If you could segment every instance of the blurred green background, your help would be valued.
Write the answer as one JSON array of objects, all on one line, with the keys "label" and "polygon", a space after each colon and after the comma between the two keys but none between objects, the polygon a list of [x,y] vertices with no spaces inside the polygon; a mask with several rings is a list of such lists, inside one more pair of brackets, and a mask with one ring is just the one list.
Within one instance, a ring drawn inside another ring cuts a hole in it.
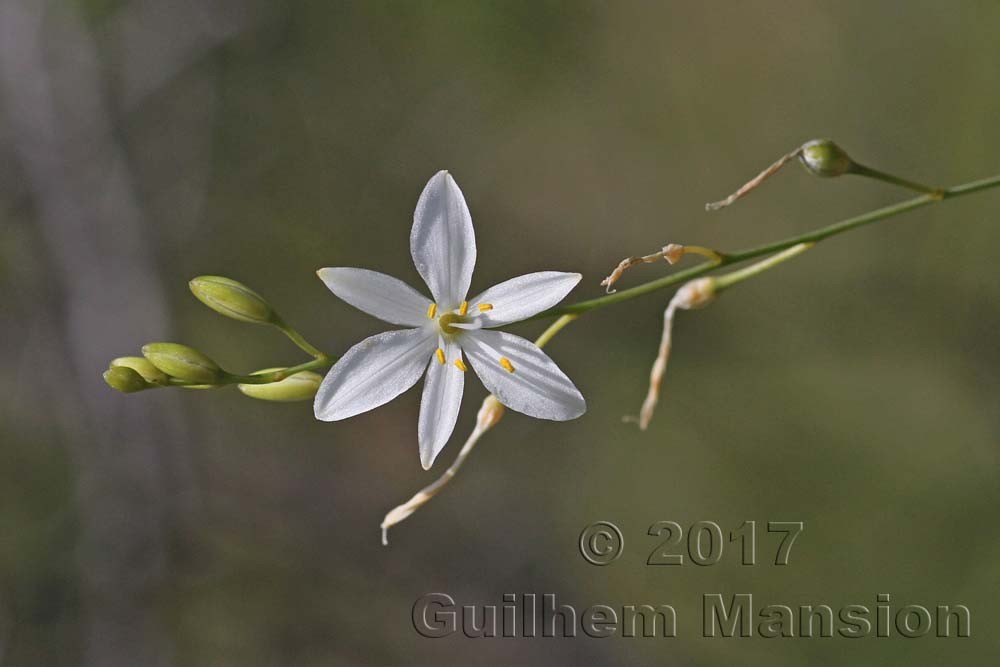
[{"label": "blurred green background", "polygon": [[[0,423],[0,655],[11,665],[722,664],[993,664],[1000,647],[995,593],[1000,585],[998,364],[1000,193],[989,192],[928,208],[824,243],[809,254],[730,291],[706,311],[680,314],[661,409],[645,434],[620,419],[639,408],[669,292],[592,313],[559,335],[548,351],[588,397],[589,412],[578,421],[554,425],[511,413],[480,445],[450,488],[379,544],[378,524],[387,510],[436,477],[455,455],[485,390],[471,383],[455,437],[430,473],[420,470],[416,444],[417,391],[346,423],[319,424],[308,405],[263,405],[234,392],[114,394],[100,379],[108,361],[155,339],[189,342],[238,372],[297,362],[301,354],[276,333],[220,318],[190,297],[185,281],[206,272],[252,284],[309,338],[335,354],[383,326],[334,298],[313,274],[321,266],[364,266],[416,282],[407,240],[417,194],[437,169],[450,169],[468,197],[480,248],[473,292],[525,271],[579,270],[585,278],[570,299],[601,295],[600,281],[621,258],[680,241],[733,250],[811,229],[910,195],[853,177],[821,182],[794,166],[735,207],[710,215],[703,208],[809,137],[832,136],[860,161],[915,179],[947,186],[999,171],[1000,7],[996,2],[341,2],[0,0]],[[552,593],[573,606],[673,603],[680,618],[678,639],[423,639],[411,628],[411,606],[426,592],[448,592],[462,604],[499,604],[503,593]],[[874,604],[877,593],[890,593],[894,604],[965,604],[973,611],[970,639],[703,639],[700,632],[701,594],[754,592],[759,604]],[[647,567],[644,561],[659,541],[644,533],[656,520],[715,520],[728,532],[746,520],[806,522],[787,567],[768,565],[770,540],[761,535],[759,566],[741,567],[734,547],[713,567]],[[615,521],[625,533],[625,554],[608,568],[592,567],[576,551],[581,528],[600,519]],[[622,287],[663,275],[668,266],[651,264],[626,274]],[[544,326],[533,322],[513,329],[532,337]]]}]

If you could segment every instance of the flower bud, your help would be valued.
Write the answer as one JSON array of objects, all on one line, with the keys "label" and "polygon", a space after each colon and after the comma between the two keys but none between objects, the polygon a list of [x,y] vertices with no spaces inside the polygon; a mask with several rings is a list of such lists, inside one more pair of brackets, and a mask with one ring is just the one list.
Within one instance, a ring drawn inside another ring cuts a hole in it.
[{"label": "flower bud", "polygon": [[277,319],[273,308],[258,294],[245,285],[232,279],[218,276],[200,276],[190,281],[189,286],[193,294],[208,307],[225,316],[245,322],[264,324],[274,323]]},{"label": "flower bud", "polygon": [[[314,398],[323,379],[321,375],[308,371],[300,371],[278,382],[263,384],[239,384],[238,389],[247,396],[255,399],[279,402],[289,402],[309,400]],[[282,368],[271,368],[255,372],[253,376],[283,370]]]},{"label": "flower bud", "polygon": [[143,357],[132,357],[122,357],[112,360],[110,364],[111,368],[121,367],[128,368],[138,373],[146,382],[156,385],[166,385],[168,381],[168,376]]},{"label": "flower bud", "polygon": [[855,164],[846,152],[831,140],[827,139],[817,139],[805,143],[801,149],[800,160],[807,170],[814,175],[822,177],[834,177],[843,175],[850,172]]},{"label": "flower bud", "polygon": [[118,391],[124,393],[134,393],[151,387],[136,370],[123,366],[113,366],[103,373],[103,377],[105,381],[109,386]]},{"label": "flower bud", "polygon": [[215,384],[223,377],[223,371],[215,362],[202,353],[188,346],[172,343],[153,343],[143,346],[142,353],[149,362],[158,369],[168,375],[184,381],[202,384]]}]

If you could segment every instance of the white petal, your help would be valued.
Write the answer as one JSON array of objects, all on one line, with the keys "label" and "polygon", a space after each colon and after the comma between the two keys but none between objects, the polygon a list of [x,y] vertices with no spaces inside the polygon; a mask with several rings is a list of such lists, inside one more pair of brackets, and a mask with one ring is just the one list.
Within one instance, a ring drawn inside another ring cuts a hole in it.
[{"label": "white petal", "polygon": [[523,320],[547,309],[560,302],[576,285],[582,278],[581,274],[549,271],[523,275],[506,281],[487,290],[470,301],[469,311],[475,314],[480,304],[490,304],[492,309],[482,313],[480,319],[484,327],[493,327]]},{"label": "white petal", "polygon": [[386,274],[359,268],[338,267],[320,269],[317,274],[334,294],[344,301],[358,309],[389,323],[406,326],[421,326],[426,323],[426,314],[431,301],[400,280]]},{"label": "white petal", "polygon": [[439,453],[447,443],[452,433],[459,413],[464,387],[464,372],[455,365],[454,361],[461,358],[461,348],[456,342],[441,340],[439,344],[445,355],[445,363],[441,364],[437,356],[432,356],[427,372],[421,403],[418,429],[419,451],[422,466],[425,470],[430,468]]},{"label": "white petal", "polygon": [[467,295],[476,259],[476,247],[472,220],[463,195],[457,184],[448,172],[441,171],[431,178],[423,190],[416,207],[411,235],[411,252],[416,268],[427,284],[440,310],[450,310],[458,307]]},{"label": "white petal", "polygon": [[[532,343],[520,337],[501,331],[480,330],[463,334],[461,344],[475,371],[486,387],[501,403],[514,410],[536,418],[564,421],[578,417],[586,411],[585,400],[573,383],[544,352]],[[500,362],[505,357],[513,367],[513,372],[507,371]]]},{"label": "white petal", "polygon": [[382,333],[369,337],[349,349],[327,374],[316,395],[314,409],[316,418],[323,421],[337,421],[368,411],[388,402],[414,385],[425,369],[428,357],[435,348],[437,338],[424,329],[409,329]]}]

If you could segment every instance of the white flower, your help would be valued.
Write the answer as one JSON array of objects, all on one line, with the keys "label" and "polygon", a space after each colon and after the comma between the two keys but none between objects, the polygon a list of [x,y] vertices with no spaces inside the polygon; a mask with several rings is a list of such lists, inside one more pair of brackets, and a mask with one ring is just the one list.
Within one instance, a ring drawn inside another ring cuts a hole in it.
[{"label": "white flower", "polygon": [[341,420],[378,407],[412,387],[426,370],[418,427],[419,452],[422,465],[427,470],[452,434],[460,407],[468,361],[487,389],[509,408],[537,418],[561,421],[577,418],[586,411],[585,400],[570,379],[536,345],[520,337],[490,328],[522,320],[558,304],[581,279],[580,274],[548,271],[528,274],[504,282],[466,300],[476,259],[476,243],[471,217],[461,190],[448,172],[440,171],[427,183],[416,206],[410,238],[413,261],[433,296],[432,301],[399,280],[385,274],[358,268],[323,268],[317,273],[333,293],[349,304],[386,322],[411,328],[373,335],[352,347],[330,370],[315,397],[315,418],[325,421]]}]

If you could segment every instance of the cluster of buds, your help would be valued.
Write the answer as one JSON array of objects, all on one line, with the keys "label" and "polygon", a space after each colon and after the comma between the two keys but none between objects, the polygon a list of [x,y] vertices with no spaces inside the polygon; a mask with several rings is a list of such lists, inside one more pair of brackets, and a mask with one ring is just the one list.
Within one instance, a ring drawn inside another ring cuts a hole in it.
[{"label": "cluster of buds", "polygon": [[[244,395],[262,400],[283,402],[309,400],[314,397],[323,377],[306,369],[288,375],[285,368],[267,368],[246,376],[233,375],[225,370],[211,358],[195,348],[178,343],[156,342],[142,346],[142,356],[119,357],[113,360],[103,375],[105,382],[116,391],[128,393],[163,387],[178,387],[190,389],[206,389],[235,384]],[[284,330],[285,326],[273,308],[258,294],[242,283],[228,278],[216,276],[201,276],[189,282],[192,293],[209,308],[229,318],[248,323],[273,325]]]},{"label": "cluster of buds", "polygon": [[225,378],[226,374],[215,362],[199,351],[184,345],[173,343],[150,343],[142,347],[142,357],[135,356],[121,357],[113,360],[104,374],[105,382],[113,388],[124,393],[132,393],[147,389],[171,386],[180,386],[190,388],[207,388],[217,385]]}]

